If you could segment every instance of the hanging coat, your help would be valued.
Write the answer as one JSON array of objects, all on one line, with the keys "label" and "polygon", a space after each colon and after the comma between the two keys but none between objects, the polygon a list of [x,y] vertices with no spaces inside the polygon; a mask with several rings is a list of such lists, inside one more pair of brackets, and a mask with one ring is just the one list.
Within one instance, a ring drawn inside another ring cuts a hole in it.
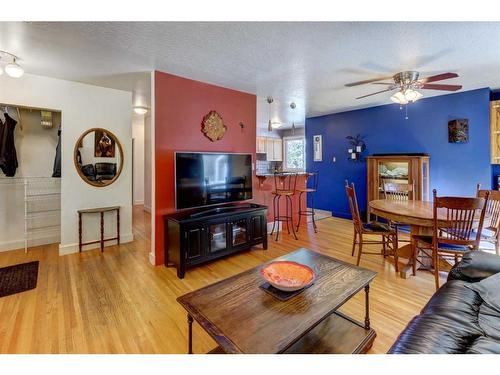
[{"label": "hanging coat", "polygon": [[14,132],[17,121],[15,120],[6,113],[5,114],[5,122],[0,121],[0,168],[7,177],[12,177],[15,175],[18,164],[17,155],[15,147]]},{"label": "hanging coat", "polygon": [[53,167],[53,172],[52,177],[56,177],[60,178],[61,176],[61,130],[59,127],[58,134],[58,143],[56,149],[56,154]]}]

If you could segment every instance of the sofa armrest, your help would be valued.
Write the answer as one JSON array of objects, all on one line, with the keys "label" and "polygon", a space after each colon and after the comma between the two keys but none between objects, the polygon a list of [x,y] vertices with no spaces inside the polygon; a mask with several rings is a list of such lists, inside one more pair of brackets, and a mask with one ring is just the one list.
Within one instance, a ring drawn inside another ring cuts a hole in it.
[{"label": "sofa armrest", "polygon": [[448,276],[448,280],[461,280],[469,282],[477,282],[494,274],[500,272],[500,256],[487,253],[482,251],[477,250],[464,253],[462,260],[451,269]]}]

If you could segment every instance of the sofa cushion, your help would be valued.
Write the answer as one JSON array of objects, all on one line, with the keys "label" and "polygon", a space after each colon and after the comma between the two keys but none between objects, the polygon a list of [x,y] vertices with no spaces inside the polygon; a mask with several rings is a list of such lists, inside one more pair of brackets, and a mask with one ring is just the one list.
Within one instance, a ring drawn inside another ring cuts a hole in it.
[{"label": "sofa cushion", "polygon": [[445,283],[434,295],[422,311],[421,315],[414,318],[400,335],[398,339],[388,352],[391,353],[462,353],[467,351],[479,337],[485,335],[478,322],[478,314],[482,301],[478,293],[466,287],[465,282],[458,280]]},{"label": "sofa cushion", "polygon": [[469,354],[496,354],[500,353],[500,341],[493,339],[489,337],[483,337],[485,336],[477,338],[474,342],[469,348],[466,353]]},{"label": "sofa cushion", "polygon": [[491,254],[478,250],[471,251],[464,254],[461,261],[457,265],[453,267],[448,276],[448,280],[458,279],[471,282],[475,282],[480,281],[490,276],[500,272],[500,257],[496,255]]}]

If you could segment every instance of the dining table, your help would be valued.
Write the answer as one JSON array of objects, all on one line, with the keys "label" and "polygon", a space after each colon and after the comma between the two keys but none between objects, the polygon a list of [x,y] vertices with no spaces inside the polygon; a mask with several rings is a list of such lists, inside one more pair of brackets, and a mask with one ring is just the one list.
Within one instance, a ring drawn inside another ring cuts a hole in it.
[{"label": "dining table", "polygon": [[[433,230],[434,222],[433,203],[428,201],[410,200],[403,200],[399,201],[386,199],[371,200],[368,204],[369,217],[373,215],[392,221],[409,225],[410,229],[410,235],[433,235]],[[412,272],[413,253],[410,242],[401,247],[397,250],[399,261],[407,260],[407,263],[399,263],[400,276],[406,279]],[[439,208],[437,213],[438,225],[442,227],[446,226],[446,208]],[[452,266],[447,262],[441,259],[439,268],[444,271],[449,270]],[[425,268],[429,267],[430,260],[420,260]],[[485,217],[485,224],[488,219],[488,214]]]}]

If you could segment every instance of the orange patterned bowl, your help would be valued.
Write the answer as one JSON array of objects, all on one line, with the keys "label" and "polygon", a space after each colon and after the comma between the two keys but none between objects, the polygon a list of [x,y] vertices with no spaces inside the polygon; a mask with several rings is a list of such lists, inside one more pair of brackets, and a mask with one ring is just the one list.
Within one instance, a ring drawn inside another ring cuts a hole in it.
[{"label": "orange patterned bowl", "polygon": [[278,289],[283,291],[290,292],[299,290],[309,285],[314,281],[315,275],[313,270],[308,266],[291,261],[276,261],[269,264],[261,269],[261,275],[269,284]]}]

